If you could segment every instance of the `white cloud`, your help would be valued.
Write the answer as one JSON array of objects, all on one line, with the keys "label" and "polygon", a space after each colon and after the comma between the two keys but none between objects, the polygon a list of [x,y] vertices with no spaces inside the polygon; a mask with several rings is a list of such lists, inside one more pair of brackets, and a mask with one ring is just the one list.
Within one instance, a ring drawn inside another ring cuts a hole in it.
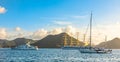
[{"label": "white cloud", "polygon": [[[14,37],[18,38],[22,38],[26,35],[23,33],[19,33]],[[28,35],[28,34],[27,33],[27,35]]]},{"label": "white cloud", "polygon": [[16,27],[15,30],[16,31],[21,31],[21,28],[20,27]]},{"label": "white cloud", "polygon": [[113,24],[99,25],[97,26],[100,28],[99,31],[102,31],[100,32],[106,35],[108,35],[109,39],[111,39],[115,37],[120,37],[120,25],[117,21],[117,23]]},{"label": "white cloud", "polygon": [[65,32],[69,34],[75,34],[77,30],[72,26],[68,25],[70,26],[68,26],[65,28]]},{"label": "white cloud", "polygon": [[0,39],[6,39],[7,35],[6,29],[4,28],[0,28]]},{"label": "white cloud", "polygon": [[[26,34],[22,31],[16,31],[12,30],[14,31],[8,32],[7,37],[8,40],[12,40],[18,38],[23,38]],[[27,33],[27,35],[28,35],[28,34]]]},{"label": "white cloud", "polygon": [[60,25],[71,25],[73,23],[66,21],[53,21],[53,23]]},{"label": "white cloud", "polygon": [[70,25],[67,25],[69,26],[56,28],[52,30],[47,34],[51,34],[54,35],[59,34],[63,32],[65,32],[69,34],[70,36],[72,34],[73,35],[77,33],[78,31],[76,28]]},{"label": "white cloud", "polygon": [[15,27],[17,28],[14,28],[14,30],[10,30],[10,28],[8,32],[7,30],[7,38],[8,40],[12,40],[18,38],[31,38],[31,34],[32,35],[30,31],[23,30],[19,27]]},{"label": "white cloud", "polygon": [[2,14],[6,12],[6,9],[4,7],[0,6],[0,13]]},{"label": "white cloud", "polygon": [[55,35],[63,32],[63,28],[57,28],[53,29],[50,33],[50,34]]},{"label": "white cloud", "polygon": [[44,38],[47,34],[48,33],[47,30],[43,29],[42,29],[35,31],[32,36],[33,39],[40,39]]}]

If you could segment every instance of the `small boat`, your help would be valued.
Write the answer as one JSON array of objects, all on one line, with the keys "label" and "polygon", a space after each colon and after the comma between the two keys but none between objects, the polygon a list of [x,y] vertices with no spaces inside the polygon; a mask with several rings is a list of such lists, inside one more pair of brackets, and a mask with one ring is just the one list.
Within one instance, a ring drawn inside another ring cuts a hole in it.
[{"label": "small boat", "polygon": [[91,46],[92,42],[91,44],[92,40],[92,13],[91,11],[90,24],[90,46],[84,46],[79,48],[79,51],[82,53],[111,53],[113,51],[111,49],[107,49],[101,48],[97,47],[99,48],[95,47],[93,47]]},{"label": "small boat", "polygon": [[36,46],[31,46],[29,42],[28,43],[21,45],[20,45],[16,47],[13,47],[10,49],[15,50],[38,50],[38,47]]}]

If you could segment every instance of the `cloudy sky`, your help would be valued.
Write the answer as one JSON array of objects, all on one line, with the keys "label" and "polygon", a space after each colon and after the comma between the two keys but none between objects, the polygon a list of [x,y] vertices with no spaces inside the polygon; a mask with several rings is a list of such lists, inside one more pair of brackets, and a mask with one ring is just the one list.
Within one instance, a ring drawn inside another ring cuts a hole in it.
[{"label": "cloudy sky", "polygon": [[[116,37],[120,37],[120,7],[120,0],[0,0],[0,38],[3,39],[14,39],[18,37],[23,37],[35,39],[40,39],[50,34],[58,34],[62,32],[65,32],[72,33],[71,36],[72,34],[75,38],[76,32],[79,32],[79,39],[81,40],[83,39],[83,35],[86,30],[88,23],[89,25],[90,13],[92,10],[93,14],[93,40],[95,44],[99,44],[97,43],[104,41],[104,37],[107,36],[108,38],[108,40],[110,40]],[[90,35],[88,34],[87,34],[88,36]]]}]

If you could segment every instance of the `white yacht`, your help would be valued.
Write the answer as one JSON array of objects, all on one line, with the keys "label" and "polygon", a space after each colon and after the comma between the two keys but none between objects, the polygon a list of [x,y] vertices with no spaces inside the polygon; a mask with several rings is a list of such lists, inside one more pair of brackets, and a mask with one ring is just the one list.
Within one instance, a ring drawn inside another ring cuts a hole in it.
[{"label": "white yacht", "polygon": [[16,50],[38,50],[38,47],[36,46],[31,46],[29,42],[28,43],[21,45],[20,45],[16,47],[11,48],[11,49]]}]

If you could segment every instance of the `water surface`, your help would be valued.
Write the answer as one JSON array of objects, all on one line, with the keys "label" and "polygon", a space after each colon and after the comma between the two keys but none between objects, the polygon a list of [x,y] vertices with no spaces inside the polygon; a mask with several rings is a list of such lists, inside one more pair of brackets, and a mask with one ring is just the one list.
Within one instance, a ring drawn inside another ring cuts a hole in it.
[{"label": "water surface", "polygon": [[54,49],[47,49],[31,50],[12,50],[8,48],[3,49],[2,47],[0,50],[0,62],[102,62],[100,61],[107,62],[120,62],[120,50],[112,50],[114,51],[110,54],[87,54],[83,53],[85,54],[79,52],[78,50],[70,50]]}]

